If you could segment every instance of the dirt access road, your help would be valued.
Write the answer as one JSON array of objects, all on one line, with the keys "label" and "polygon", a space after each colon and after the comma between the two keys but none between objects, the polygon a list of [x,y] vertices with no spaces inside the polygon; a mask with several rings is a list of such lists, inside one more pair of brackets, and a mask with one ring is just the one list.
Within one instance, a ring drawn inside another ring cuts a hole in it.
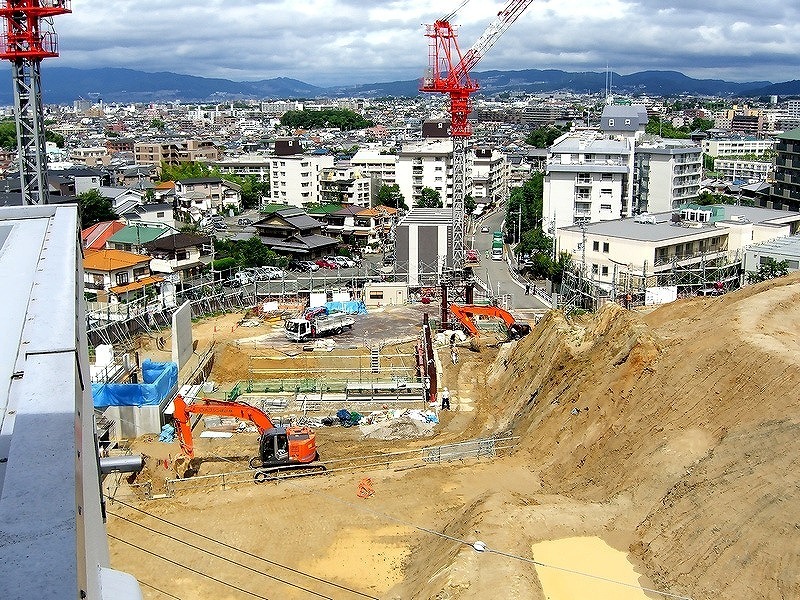
[{"label": "dirt access road", "polygon": [[[521,439],[514,454],[494,461],[461,462],[410,469],[382,469],[219,490],[197,490],[168,499],[109,505],[112,565],[132,573],[143,583],[145,598],[379,598],[388,600],[493,598],[566,600],[568,591],[543,589],[535,565],[534,545],[550,541],[599,538],[604,543],[591,546],[625,554],[641,586],[699,600],[725,597],[800,598],[800,523],[796,516],[800,507],[800,408],[797,397],[800,351],[796,325],[800,320],[800,274],[751,287],[725,296],[678,301],[642,316],[611,305],[578,321],[551,312],[524,340],[475,352],[463,351],[456,366],[443,359],[444,383],[453,393],[453,411],[444,415],[434,438],[402,441],[359,440],[356,428],[320,431],[323,457],[394,450],[469,438],[512,429]],[[585,573],[607,568],[601,557],[576,552],[567,567]],[[617,598],[622,586],[596,580],[594,598]],[[364,500],[356,495],[360,479],[370,477],[375,494]],[[491,551],[478,553],[471,544],[483,540]]]}]

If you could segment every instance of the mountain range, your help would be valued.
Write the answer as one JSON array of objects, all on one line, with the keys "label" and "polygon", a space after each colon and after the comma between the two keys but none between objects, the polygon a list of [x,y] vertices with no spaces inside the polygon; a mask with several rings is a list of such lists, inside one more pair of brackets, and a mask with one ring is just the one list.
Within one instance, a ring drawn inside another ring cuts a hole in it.
[{"label": "mountain range", "polygon": [[[239,99],[284,99],[348,97],[410,97],[418,95],[419,80],[413,80],[331,87],[319,87],[294,79],[282,77],[250,82],[237,82],[225,79],[200,77],[166,72],[153,73],[121,68],[78,69],[66,67],[50,67],[42,63],[42,101],[51,104],[69,104],[78,99],[128,103],[179,101],[190,102],[221,102]],[[675,71],[644,71],[627,75],[611,74],[612,92],[616,94],[643,94],[655,96],[675,96],[683,94],[698,96],[748,97],[800,95],[800,80],[777,83],[758,81],[738,83],[711,79],[695,79]],[[553,92],[596,93],[605,91],[607,76],[605,72],[572,72],[530,69],[514,71],[488,71],[474,74],[482,94],[491,96],[506,92],[544,93]],[[13,105],[13,89],[10,81],[0,91],[0,104]]]}]

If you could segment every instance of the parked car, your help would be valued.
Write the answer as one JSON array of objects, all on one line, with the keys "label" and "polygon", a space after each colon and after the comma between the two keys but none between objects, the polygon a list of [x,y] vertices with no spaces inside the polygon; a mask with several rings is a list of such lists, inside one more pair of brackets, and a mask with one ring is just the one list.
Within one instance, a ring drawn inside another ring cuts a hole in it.
[{"label": "parked car", "polygon": [[265,275],[267,279],[278,279],[283,278],[285,274],[283,270],[277,267],[273,266],[262,266],[260,268]]},{"label": "parked car", "polygon": [[483,226],[480,231],[482,232],[480,233],[489,233],[489,227],[487,226]]},{"label": "parked car", "polygon": [[314,261],[318,266],[323,269],[338,269],[339,267],[338,263],[332,262],[325,258],[321,258]]},{"label": "parked car", "polygon": [[289,264],[288,268],[293,271],[306,272],[317,271],[320,267],[315,262],[311,261],[304,260],[292,259]]},{"label": "parked car", "polygon": [[337,264],[342,268],[348,268],[356,266],[356,262],[346,256],[331,256],[325,257],[329,262],[333,262]]},{"label": "parked car", "polygon": [[237,220],[237,224],[242,227],[250,226],[253,222],[251,219],[247,218],[240,218]]}]

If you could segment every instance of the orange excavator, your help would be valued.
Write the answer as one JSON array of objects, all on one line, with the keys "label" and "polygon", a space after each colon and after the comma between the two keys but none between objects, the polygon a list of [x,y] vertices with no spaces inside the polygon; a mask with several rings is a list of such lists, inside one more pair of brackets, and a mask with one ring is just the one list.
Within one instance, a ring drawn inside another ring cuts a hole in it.
[{"label": "orange excavator", "polygon": [[512,315],[507,311],[499,307],[490,305],[459,305],[452,302],[449,306],[450,311],[465,328],[469,334],[476,337],[481,335],[480,329],[476,326],[473,316],[478,315],[501,319],[504,323],[508,331],[508,335],[510,339],[518,339],[528,334],[531,330],[530,325],[523,323],[517,323]]},{"label": "orange excavator", "polygon": [[193,464],[194,452],[192,432],[191,415],[196,414],[224,416],[231,416],[254,423],[259,431],[259,454],[250,459],[250,467],[257,470],[253,479],[258,483],[269,479],[271,473],[292,469],[309,469],[309,472],[325,470],[325,466],[316,462],[319,458],[316,445],[316,434],[312,429],[302,426],[279,427],[275,425],[266,413],[255,407],[241,402],[227,401],[205,398],[188,404],[179,394],[174,400],[174,411],[173,416],[183,455],[175,460],[176,470],[180,470],[184,464]]}]

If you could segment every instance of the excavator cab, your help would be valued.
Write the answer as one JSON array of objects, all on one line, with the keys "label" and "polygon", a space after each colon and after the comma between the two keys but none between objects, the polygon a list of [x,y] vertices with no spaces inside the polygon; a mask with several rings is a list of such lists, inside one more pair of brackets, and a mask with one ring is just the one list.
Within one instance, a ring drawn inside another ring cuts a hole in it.
[{"label": "excavator cab", "polygon": [[289,463],[289,439],[285,428],[274,428],[264,431],[260,440],[259,449],[260,459],[264,465],[280,465]]}]

